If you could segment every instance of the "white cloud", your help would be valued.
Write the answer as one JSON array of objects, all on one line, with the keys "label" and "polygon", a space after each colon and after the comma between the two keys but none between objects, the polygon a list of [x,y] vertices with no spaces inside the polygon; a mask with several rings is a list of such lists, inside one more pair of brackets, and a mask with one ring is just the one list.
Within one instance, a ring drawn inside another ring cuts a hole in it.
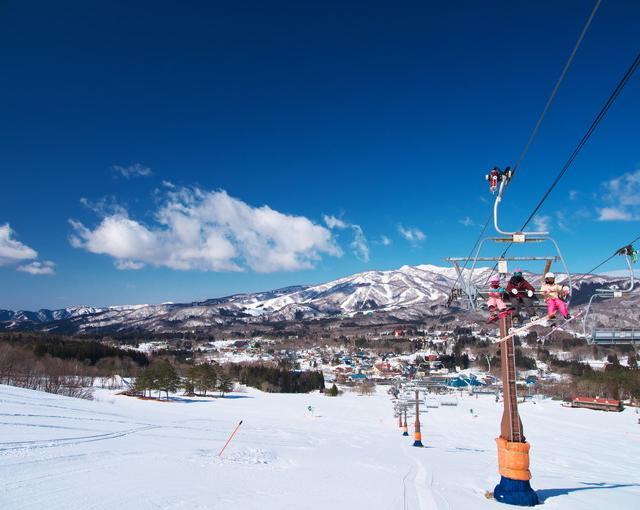
[{"label": "white cloud", "polygon": [[381,235],[380,239],[380,243],[384,246],[388,246],[392,244],[392,240],[388,237],[384,235]]},{"label": "white cloud", "polygon": [[323,220],[329,229],[333,229],[337,228],[340,229],[345,229],[350,225],[338,218],[332,215],[323,215]]},{"label": "white cloud", "polygon": [[359,225],[349,223],[332,215],[323,215],[323,220],[329,229],[351,229],[354,237],[352,242],[350,244],[352,251],[358,259],[364,262],[368,262],[370,259],[370,251],[367,239],[362,229]]},{"label": "white cloud", "polygon": [[611,207],[606,207],[604,208],[597,208],[599,221],[629,221],[633,219],[633,218],[629,212],[621,208]]},{"label": "white cloud", "polygon": [[604,190],[604,194],[600,197],[600,201],[607,205],[603,208],[596,208],[598,215],[598,221],[628,221],[640,219],[640,169],[632,172],[625,173],[614,179],[602,183]]},{"label": "white cloud", "polygon": [[426,239],[426,234],[421,230],[417,228],[409,227],[403,227],[402,225],[398,225],[398,230],[402,237],[413,244],[418,244],[422,242]]},{"label": "white cloud", "polygon": [[573,201],[577,200],[580,194],[580,192],[576,190],[570,190],[569,193],[569,199]]},{"label": "white cloud", "polygon": [[15,232],[8,223],[0,226],[0,266],[9,265],[23,261],[37,258],[38,254],[35,250],[24,244],[18,241],[14,238]]},{"label": "white cloud", "polygon": [[545,215],[536,215],[533,219],[534,227],[536,231],[543,232],[549,232],[551,225],[551,216]]},{"label": "white cloud", "polygon": [[350,244],[351,249],[352,247],[353,252],[358,259],[364,262],[368,262],[370,259],[370,251],[367,240],[362,229],[359,225],[351,225],[354,235],[354,240]]},{"label": "white cloud", "polygon": [[466,217],[460,220],[458,220],[462,225],[466,227],[470,227],[475,225],[475,223],[471,217],[467,216]]},{"label": "white cloud", "polygon": [[86,197],[81,197],[80,202],[83,206],[100,215],[105,216],[115,214],[126,214],[126,209],[117,203],[115,196],[109,195],[95,201],[87,199]]},{"label": "white cloud", "polygon": [[136,270],[141,269],[145,267],[145,263],[126,259],[122,260],[116,259],[115,264],[116,268],[122,270]]},{"label": "white cloud", "polygon": [[18,266],[17,270],[28,273],[34,275],[51,275],[55,274],[55,264],[50,261],[45,261],[41,262],[35,261],[25,265]]},{"label": "white cloud", "polygon": [[126,166],[116,165],[111,166],[111,170],[117,175],[129,179],[133,177],[148,177],[152,175],[152,170],[148,167],[137,163]]},{"label": "white cloud", "polygon": [[148,226],[132,218],[123,210],[104,216],[99,224],[92,230],[76,220],[69,220],[74,231],[70,239],[72,246],[84,249],[92,253],[110,255],[119,269],[139,269],[147,265],[183,270],[226,271],[241,271],[248,267],[257,272],[290,271],[313,268],[322,255],[340,256],[342,252],[335,242],[330,231],[304,217],[284,214],[265,206],[255,207],[228,195],[225,190],[207,191],[196,188],[176,188],[165,193],[154,216],[154,225]]},{"label": "white cloud", "polygon": [[569,232],[571,231],[569,221],[565,212],[561,211],[556,211],[556,221],[557,225],[562,231]]},{"label": "white cloud", "polygon": [[[15,239],[15,232],[7,222],[6,224],[0,226],[0,266],[9,266],[23,263],[17,267],[18,271],[26,272],[35,275],[50,275],[54,274],[54,263],[49,261],[42,262],[35,260],[38,256],[37,251]],[[25,265],[24,263],[31,260],[33,261]]]}]

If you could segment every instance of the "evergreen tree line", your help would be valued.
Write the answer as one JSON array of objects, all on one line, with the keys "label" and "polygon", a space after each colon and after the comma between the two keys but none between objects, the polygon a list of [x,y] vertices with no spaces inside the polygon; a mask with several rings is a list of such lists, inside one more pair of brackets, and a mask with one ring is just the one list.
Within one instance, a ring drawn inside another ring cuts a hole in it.
[{"label": "evergreen tree line", "polygon": [[219,391],[221,396],[231,391],[233,387],[233,381],[227,370],[225,370],[217,364],[203,363],[188,368],[185,386],[187,394],[199,394],[206,397],[207,392]]},{"label": "evergreen tree line", "polygon": [[181,383],[181,379],[173,365],[167,361],[163,360],[155,363],[141,370],[136,378],[134,385],[134,391],[146,396],[148,391],[150,398],[152,391],[157,391],[159,398],[164,391],[168,400],[169,392],[176,392]]},{"label": "evergreen tree line", "polygon": [[581,377],[574,377],[574,382],[577,394],[596,397],[597,396],[623,400],[628,399],[640,400],[640,370],[635,366],[626,367],[619,364],[616,357],[614,362],[606,366],[604,371],[585,370]]},{"label": "evergreen tree line", "polygon": [[184,380],[179,374],[175,367],[167,360],[163,360],[154,363],[140,371],[136,379],[133,389],[135,393],[151,397],[153,392],[157,392],[159,397],[164,393],[168,400],[169,393],[175,393],[180,388],[184,388],[187,395],[199,394],[205,396],[209,392],[217,390],[222,397],[233,389],[233,381],[228,372],[217,365],[205,363],[192,366],[188,369]]},{"label": "evergreen tree line", "polygon": [[315,390],[324,390],[325,384],[324,377],[321,371],[309,371],[301,372],[260,364],[234,364],[230,366],[230,372],[233,378],[246,385],[260,389],[264,391],[278,393],[306,393]]},{"label": "evergreen tree line", "polygon": [[149,359],[144,353],[110,346],[94,340],[78,340],[66,338],[58,335],[53,335],[30,333],[8,333],[0,335],[0,341],[9,343],[30,350],[38,357],[49,356],[65,360],[75,360],[93,366],[105,358],[120,358],[124,360],[132,360],[137,366],[145,366],[149,364]]}]

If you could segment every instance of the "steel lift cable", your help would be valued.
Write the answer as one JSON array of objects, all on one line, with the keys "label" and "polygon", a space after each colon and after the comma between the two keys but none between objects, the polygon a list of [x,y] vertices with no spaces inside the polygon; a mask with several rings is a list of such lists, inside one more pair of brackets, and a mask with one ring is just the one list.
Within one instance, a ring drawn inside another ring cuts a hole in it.
[{"label": "steel lift cable", "polygon": [[[602,0],[596,0],[589,17],[586,22],[562,71],[551,93],[548,98],[544,107],[529,137],[514,166],[513,170],[512,179],[516,171],[522,163],[528,152],[557,93],[566,75],[583,40],[600,5]],[[491,211],[471,251],[463,264],[461,274],[462,274],[486,230],[492,218]],[[452,287],[452,291],[458,285],[460,278],[459,274],[455,282]],[[491,275],[496,270],[494,266]]]},{"label": "steel lift cable", "polygon": [[570,67],[598,9],[602,0],[597,0],[569,57],[539,117],[530,135],[528,140],[512,170],[514,175],[527,154],[550,107]]},{"label": "steel lift cable", "polygon": [[[586,273],[583,273],[574,280],[574,284],[583,279],[587,276],[594,273],[598,269],[618,255],[620,249],[618,249],[610,256],[597,265]],[[630,242],[624,245],[625,246],[632,245],[636,243],[636,242],[640,240],[640,235]]]},{"label": "steel lift cable", "polygon": [[[536,206],[523,225],[520,230],[523,231],[532,220],[540,209],[555,187],[573,163],[579,153],[593,134],[598,126],[635,72],[640,65],[640,52],[639,52],[599,112],[596,116],[570,156],[565,163],[552,183],[548,188]],[[500,257],[504,257],[514,243],[509,243]],[[494,273],[497,266],[496,263],[489,277]]]}]

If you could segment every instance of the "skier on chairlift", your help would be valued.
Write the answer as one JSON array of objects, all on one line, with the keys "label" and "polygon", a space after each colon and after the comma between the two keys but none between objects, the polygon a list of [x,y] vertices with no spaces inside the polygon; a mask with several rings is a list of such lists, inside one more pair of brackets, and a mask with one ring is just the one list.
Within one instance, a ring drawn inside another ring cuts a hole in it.
[{"label": "skier on chairlift", "polygon": [[507,307],[503,299],[504,293],[507,291],[501,286],[500,277],[501,276],[495,275],[489,279],[490,287],[488,294],[487,304],[490,314],[487,323],[495,322],[502,314],[506,313]]},{"label": "skier on chairlift", "polygon": [[493,195],[498,188],[499,184],[502,180],[508,180],[511,178],[512,174],[510,167],[505,168],[503,173],[498,166],[494,166],[490,173],[485,176],[486,179],[489,183],[490,191]]},{"label": "skier on chairlift", "polygon": [[569,287],[555,283],[555,274],[549,271],[545,276],[545,283],[542,285],[541,292],[547,306],[547,312],[548,318],[552,320],[555,319],[556,311],[559,311],[566,321],[571,318],[565,298],[569,295]]},{"label": "skier on chairlift", "polygon": [[637,250],[631,245],[627,245],[619,250],[617,254],[624,255],[625,255],[629,257],[631,262],[635,264],[638,260],[638,250]]},{"label": "skier on chairlift", "polygon": [[506,291],[510,301],[514,308],[514,318],[521,322],[522,318],[520,312],[523,307],[526,311],[530,320],[536,320],[537,318],[533,303],[535,296],[535,288],[523,276],[521,269],[516,269],[508,283]]}]

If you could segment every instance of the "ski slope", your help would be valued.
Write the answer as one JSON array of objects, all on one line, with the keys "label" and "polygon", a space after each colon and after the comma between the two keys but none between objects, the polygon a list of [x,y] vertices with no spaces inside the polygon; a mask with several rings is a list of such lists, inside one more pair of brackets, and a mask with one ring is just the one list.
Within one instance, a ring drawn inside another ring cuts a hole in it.
[{"label": "ski slope", "polygon": [[[495,442],[502,407],[491,396],[458,397],[459,406],[433,409],[421,417],[424,449],[412,448],[412,438],[401,437],[389,397],[381,392],[371,398],[348,394],[333,399],[319,395],[274,395],[251,390],[223,399],[177,399],[172,402],[143,401],[100,390],[95,401],[86,401],[0,385],[0,500],[2,509],[231,509],[235,510],[420,509],[461,509],[506,508],[483,495],[498,482]],[[565,408],[547,399],[521,405],[525,433],[531,444],[532,484],[548,509],[637,508],[640,497],[640,417],[631,408],[617,414]],[[221,459],[215,456],[240,419],[245,422]],[[315,417],[306,410],[313,405]]]}]

